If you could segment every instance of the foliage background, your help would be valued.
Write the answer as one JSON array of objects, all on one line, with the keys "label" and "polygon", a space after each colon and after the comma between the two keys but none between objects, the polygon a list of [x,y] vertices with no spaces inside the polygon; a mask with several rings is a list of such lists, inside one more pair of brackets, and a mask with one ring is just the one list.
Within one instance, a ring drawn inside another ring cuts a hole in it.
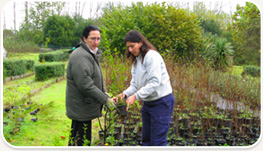
[{"label": "foliage background", "polygon": [[[247,2],[245,6],[237,6],[233,16],[217,9],[208,9],[206,5],[202,2],[193,2],[193,9],[180,6],[180,3],[175,2],[151,3],[132,3],[128,6],[122,5],[122,3],[117,3],[109,2],[102,4],[97,9],[102,11],[101,15],[92,16],[88,19],[84,19],[78,11],[72,15],[61,13],[65,9],[66,2],[31,2],[32,7],[25,10],[25,16],[24,21],[17,31],[4,29],[4,46],[7,51],[14,52],[30,51],[31,52],[39,52],[37,46],[43,46],[45,42],[45,38],[48,37],[52,39],[48,48],[58,49],[63,48],[70,48],[74,46],[79,42],[82,29],[87,25],[92,24],[98,26],[105,31],[105,38],[109,39],[111,46],[111,50],[117,49],[120,55],[124,55],[125,48],[123,42],[123,38],[127,32],[132,29],[140,30],[161,52],[165,52],[169,51],[181,58],[193,58],[193,52],[202,54],[209,44],[214,42],[216,38],[226,38],[227,42],[233,46],[234,53],[231,59],[234,65],[260,65],[260,13],[258,7],[252,3]],[[100,46],[104,49],[106,44],[102,41]],[[60,22],[59,26],[55,21]]]}]

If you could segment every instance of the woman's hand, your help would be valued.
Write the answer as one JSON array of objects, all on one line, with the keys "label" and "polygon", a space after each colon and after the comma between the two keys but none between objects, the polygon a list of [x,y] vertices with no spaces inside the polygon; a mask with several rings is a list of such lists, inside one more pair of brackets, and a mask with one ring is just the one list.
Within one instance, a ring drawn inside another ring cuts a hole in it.
[{"label": "woman's hand", "polygon": [[125,93],[120,93],[122,94],[118,94],[115,98],[114,96],[113,99],[117,104],[120,97],[121,101],[123,99],[127,96],[126,95]]},{"label": "woman's hand", "polygon": [[134,104],[135,100],[136,100],[136,96],[134,95],[132,95],[129,97],[128,98],[126,101],[127,106],[126,111],[128,111],[130,105]]}]

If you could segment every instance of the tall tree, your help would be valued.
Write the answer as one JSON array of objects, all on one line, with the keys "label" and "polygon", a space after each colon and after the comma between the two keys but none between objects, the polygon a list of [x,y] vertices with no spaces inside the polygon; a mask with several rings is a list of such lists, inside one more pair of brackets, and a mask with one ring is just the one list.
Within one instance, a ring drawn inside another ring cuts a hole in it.
[{"label": "tall tree", "polygon": [[13,6],[14,12],[14,30],[16,30],[16,3],[15,1]]},{"label": "tall tree", "polygon": [[54,15],[52,16],[50,16],[45,23],[43,30],[43,41],[47,38],[51,39],[50,40],[49,44],[53,46],[51,47],[57,48],[67,46],[72,46],[72,43],[74,39],[74,31],[76,27],[76,22],[68,16],[64,16]]},{"label": "tall tree", "polygon": [[233,25],[231,26],[233,31],[233,36],[234,46],[237,48],[236,53],[234,60],[239,64],[247,64],[260,65],[260,12],[256,5],[252,4],[254,3],[247,2],[245,7],[240,7],[238,4],[236,8],[237,10],[233,16]]},{"label": "tall tree", "polygon": [[23,24],[21,25],[19,33],[19,37],[24,40],[28,41],[32,41],[39,44],[43,43],[41,35],[42,36],[43,25],[44,25],[47,18],[52,15],[56,14],[60,14],[61,11],[64,6],[65,2],[48,2],[42,1],[44,2],[36,2],[32,3],[29,11],[28,18],[25,18],[25,20]]},{"label": "tall tree", "polygon": [[28,24],[28,1],[26,1],[25,4],[25,23]]}]

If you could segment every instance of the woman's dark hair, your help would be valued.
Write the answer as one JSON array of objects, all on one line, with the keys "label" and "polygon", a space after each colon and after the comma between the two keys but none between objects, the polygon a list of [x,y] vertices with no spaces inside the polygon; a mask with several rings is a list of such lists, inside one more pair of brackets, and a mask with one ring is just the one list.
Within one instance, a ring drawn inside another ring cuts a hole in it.
[{"label": "woman's dark hair", "polygon": [[90,31],[91,31],[95,30],[100,32],[101,34],[101,30],[97,27],[93,25],[88,25],[90,26],[86,26],[82,33],[81,39],[83,40],[83,37],[87,38],[89,35]]},{"label": "woman's dark hair", "polygon": [[[146,54],[150,49],[153,50],[157,51],[155,47],[138,31],[136,30],[131,30],[133,31],[129,31],[126,35],[124,39],[125,45],[128,42],[132,42],[139,43],[141,41],[143,42],[142,46],[140,48],[140,52],[142,55],[142,63],[143,63],[144,58]],[[127,48],[125,53],[127,58],[129,59],[130,58],[132,62],[132,64],[133,62],[135,66],[137,62],[136,59],[136,58],[133,54],[129,52],[128,48]]]}]

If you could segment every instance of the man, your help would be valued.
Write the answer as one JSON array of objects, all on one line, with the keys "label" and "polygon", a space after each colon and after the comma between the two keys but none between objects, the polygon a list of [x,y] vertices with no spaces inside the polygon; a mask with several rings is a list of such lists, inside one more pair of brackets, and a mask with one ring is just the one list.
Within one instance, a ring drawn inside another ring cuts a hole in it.
[{"label": "man", "polygon": [[72,121],[70,138],[68,146],[74,146],[91,145],[91,137],[92,119],[102,116],[101,110],[104,103],[108,106],[114,106],[115,104],[114,100],[109,97],[106,92],[103,85],[103,77],[101,69],[99,64],[100,56],[98,48],[100,41],[100,34],[101,32],[98,27],[90,25],[84,29],[81,37],[81,41],[71,55],[68,63],[67,72],[66,102],[66,114]]}]

